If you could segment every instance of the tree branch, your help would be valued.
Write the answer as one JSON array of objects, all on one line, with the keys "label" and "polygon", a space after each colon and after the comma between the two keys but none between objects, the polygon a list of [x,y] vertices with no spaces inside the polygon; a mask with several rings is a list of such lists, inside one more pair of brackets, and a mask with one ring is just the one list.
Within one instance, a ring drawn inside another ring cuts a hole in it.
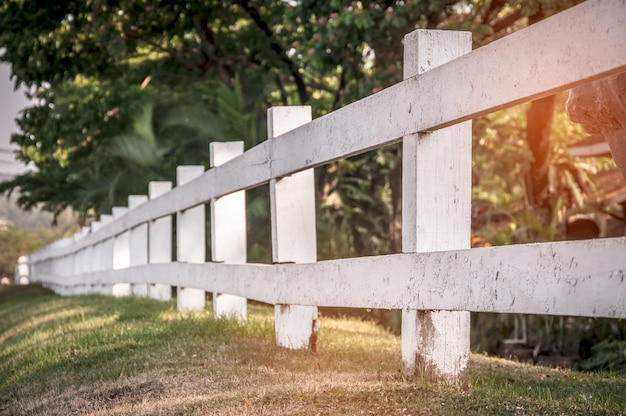
[{"label": "tree branch", "polygon": [[339,105],[341,98],[345,91],[346,84],[345,75],[345,70],[342,70],[341,73],[339,86],[335,93],[335,95],[332,107],[333,111],[337,109]]},{"label": "tree branch", "polygon": [[504,18],[496,22],[492,25],[493,33],[496,34],[502,30],[507,28],[521,18],[522,16],[521,8],[519,8]]},{"label": "tree branch", "polygon": [[220,61],[219,54],[213,34],[208,27],[208,22],[194,15],[193,20],[194,27],[200,38],[201,42],[201,47],[209,62],[215,65],[218,75],[223,82],[228,86],[232,88],[234,75],[231,70],[223,65]]},{"label": "tree branch", "polygon": [[147,39],[142,36],[134,31],[124,30],[124,35],[131,38],[136,39],[137,41],[145,43],[149,45],[162,52],[164,52],[178,61],[184,66],[194,72],[200,74],[201,72],[200,68],[192,63],[188,60],[183,57],[178,51],[169,49],[149,39]]},{"label": "tree branch", "polygon": [[301,104],[306,104],[309,99],[309,95],[302,77],[293,61],[289,59],[285,50],[276,41],[271,30],[265,21],[261,17],[259,11],[251,5],[249,0],[240,0],[240,5],[248,14],[254,23],[269,40],[271,49],[275,52],[281,61],[287,65],[290,74],[293,78],[296,85]]},{"label": "tree branch", "polygon": [[485,11],[481,17],[481,21],[484,23],[489,24],[495,19],[496,19],[498,14],[502,9],[506,2],[506,0],[493,0]]},{"label": "tree branch", "polygon": [[284,86],[280,78],[281,77],[277,75],[275,78],[275,82],[279,90],[281,98],[281,101],[284,106],[288,106],[288,100],[286,92],[284,88]]}]

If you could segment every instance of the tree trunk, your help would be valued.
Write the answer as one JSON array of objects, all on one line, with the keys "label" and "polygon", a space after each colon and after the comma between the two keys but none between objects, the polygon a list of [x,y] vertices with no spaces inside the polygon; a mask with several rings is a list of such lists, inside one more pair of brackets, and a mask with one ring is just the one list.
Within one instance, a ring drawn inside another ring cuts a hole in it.
[{"label": "tree trunk", "polygon": [[391,192],[391,201],[389,227],[389,253],[402,253],[402,156],[400,148],[397,157],[396,166],[389,170],[389,181]]},{"label": "tree trunk", "polygon": [[533,157],[530,170],[526,179],[527,192],[530,205],[537,210],[545,224],[549,223],[554,208],[549,187],[550,184],[549,179],[550,157],[551,156],[550,133],[555,104],[555,96],[550,96],[539,100],[533,101],[527,113],[527,119],[526,136],[528,145]]}]

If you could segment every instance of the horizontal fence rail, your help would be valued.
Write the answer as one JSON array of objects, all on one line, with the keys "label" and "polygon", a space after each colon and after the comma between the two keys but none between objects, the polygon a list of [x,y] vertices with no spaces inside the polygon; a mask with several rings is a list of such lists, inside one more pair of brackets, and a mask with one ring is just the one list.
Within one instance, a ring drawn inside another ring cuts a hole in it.
[{"label": "horizontal fence rail", "polygon": [[89,284],[111,284],[116,282],[178,284],[182,286],[199,288],[209,292],[228,293],[271,304],[291,304],[361,308],[446,310],[626,318],[626,238],[542,243],[425,253],[410,253],[326,261],[304,264],[278,264],[274,265],[210,263],[202,264],[185,263],[149,264],[111,271],[94,272],[64,277],[42,274],[37,278],[61,287]]},{"label": "horizontal fence rail", "polygon": [[[31,280],[41,282],[61,294],[102,293],[119,296],[148,296],[168,301],[171,287],[176,287],[179,310],[204,308],[204,292],[213,292],[216,317],[224,314],[246,319],[246,298],[274,304],[278,344],[292,348],[315,347],[318,306],[403,309],[402,352],[405,372],[412,376],[418,368],[451,382],[467,382],[467,361],[469,354],[469,311],[626,318],[626,238],[548,243],[469,249],[471,154],[471,119],[526,101],[536,99],[626,70],[626,0],[591,0],[472,52],[468,33],[419,30],[405,37],[405,81],[310,122],[310,107],[270,108],[268,140],[245,152],[240,143],[211,144],[211,168],[205,172],[202,167],[178,167],[177,187],[165,182],[151,182],[149,195],[129,197],[129,208],[116,207],[73,238],[57,242],[29,256]],[[403,254],[315,262],[315,228],[312,168],[397,142],[403,142]],[[245,264],[245,194],[241,191],[269,183],[273,265]],[[205,205],[211,205],[213,261],[205,261]],[[177,215],[176,244],[178,262],[171,262],[172,218]]]}]

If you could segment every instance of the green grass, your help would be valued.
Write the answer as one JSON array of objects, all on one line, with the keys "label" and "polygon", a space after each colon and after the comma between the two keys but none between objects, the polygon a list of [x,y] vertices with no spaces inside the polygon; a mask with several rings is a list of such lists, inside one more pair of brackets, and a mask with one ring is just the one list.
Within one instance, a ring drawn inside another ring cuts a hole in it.
[{"label": "green grass", "polygon": [[203,313],[183,314],[176,311],[174,302],[164,303],[138,298],[117,299],[97,296],[59,297],[37,286],[0,288],[0,415],[125,415],[129,414],[156,415],[454,415],[626,415],[626,377],[607,374],[591,374],[534,367],[473,354],[470,361],[471,388],[467,391],[402,377],[399,338],[370,323],[357,320],[321,317],[317,354],[276,348],[273,331],[273,309],[251,304],[247,323],[213,319],[210,304]]}]

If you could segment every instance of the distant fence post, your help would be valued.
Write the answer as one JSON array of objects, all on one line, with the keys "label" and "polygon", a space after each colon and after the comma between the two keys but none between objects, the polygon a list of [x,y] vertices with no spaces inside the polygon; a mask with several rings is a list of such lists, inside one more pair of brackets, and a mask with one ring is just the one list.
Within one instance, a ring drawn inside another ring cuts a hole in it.
[{"label": "distant fence post", "polygon": [[[148,263],[148,226],[146,222],[131,229],[129,237],[130,255],[130,266],[134,266],[146,264]],[[136,283],[131,285],[131,292],[133,296],[144,297],[148,296],[148,283]],[[129,209],[133,209],[148,201],[148,197],[145,195],[130,195],[128,198],[128,205]]]},{"label": "distant fence post", "polygon": [[29,256],[19,256],[15,271],[14,284],[26,285],[30,283],[30,275],[31,275],[30,271]]},{"label": "distant fence post", "polygon": [[[171,263],[172,258],[172,218],[170,214],[168,216],[151,221],[149,225],[149,264]],[[152,283],[149,287],[149,297],[157,300],[168,301],[171,299],[171,285],[156,283]],[[168,192],[172,189],[172,183],[168,181],[154,181],[149,183],[149,198],[152,200]]]},{"label": "distant fence post", "polygon": [[[177,213],[176,234],[177,258],[177,262],[204,263],[206,258],[205,221],[205,206],[201,205]],[[183,311],[202,311],[205,306],[205,291],[200,289],[177,286],[177,309]],[[204,173],[204,166],[177,166],[177,186],[180,186],[200,176]]]},{"label": "distant fence post", "polygon": [[[115,237],[109,238],[100,243],[100,249],[99,251],[100,255],[98,271],[102,271],[111,270],[113,266],[113,254]],[[101,293],[104,295],[113,295],[113,284],[101,284]],[[99,228],[113,221],[113,216],[106,213],[105,215],[101,215],[100,220],[101,225],[97,227]]]},{"label": "distant fence post", "polygon": [[[272,254],[274,263],[311,263],[317,261],[314,180],[314,169],[308,169],[280,179],[271,179],[270,184]],[[285,348],[315,350],[317,334],[317,307],[298,305],[275,305],[275,325],[277,344]],[[308,105],[300,107],[273,107],[268,110],[268,139],[272,140],[284,133],[311,121],[311,109]]]},{"label": "distant fence post", "polygon": [[[70,255],[72,259],[72,275],[80,275],[88,271],[89,266],[86,260],[87,253],[89,248],[86,247]],[[84,281],[80,284],[75,286],[69,291],[73,295],[80,295],[89,293],[91,284]],[[81,231],[75,233],[73,238],[74,242],[81,240],[89,231],[89,227],[82,227]]]},{"label": "distant fence post", "polygon": [[[126,268],[130,266],[130,248],[129,231],[126,231],[113,238],[113,268],[114,270]],[[114,283],[112,289],[112,293],[114,297],[126,297],[131,296],[132,292],[130,283]],[[113,207],[112,210],[113,220],[117,219],[124,215],[129,209],[125,207]]]},{"label": "distant fence post", "polygon": [[[246,200],[244,190],[217,198],[211,199],[211,238],[212,262],[218,262],[241,264],[246,263],[247,259]],[[218,293],[213,291],[213,304],[215,317],[234,317],[244,321],[247,317],[247,299],[239,296]],[[210,167],[216,167],[243,153],[244,149],[244,142],[210,142]]]},{"label": "distant fence post", "polygon": [[[91,262],[92,262],[91,270],[95,272],[101,271],[105,269],[104,257],[104,253],[106,246],[107,241],[102,241],[97,243],[93,246]],[[111,295],[111,291],[110,286],[98,281],[94,283],[94,287],[93,292],[97,294],[106,294]],[[91,223],[91,231],[94,232],[98,231],[102,226],[104,222],[102,216],[101,216],[100,220]],[[108,264],[111,264],[110,260]]]},{"label": "distant fence post", "polygon": [[[436,131],[411,135],[403,137],[403,252],[426,252],[470,248],[471,186],[471,144],[472,140],[471,125],[470,121]],[[464,384],[468,381],[467,366],[469,356],[470,316],[468,312],[432,311],[405,310],[402,317],[402,356],[405,373],[410,376],[422,371],[432,379]],[[418,30],[404,36],[404,79],[423,73],[471,51],[472,33],[465,32],[426,30]],[[438,85],[433,88],[446,89],[447,85]]]},{"label": "distant fence post", "polygon": [[[90,273],[94,271],[96,266],[95,264],[96,250],[97,250],[96,245],[89,245],[80,252],[81,253],[82,273]],[[99,292],[99,283],[91,280],[86,288],[86,293],[91,294]],[[93,229],[91,225],[87,227],[83,227],[83,237],[85,237],[91,233]]]}]

